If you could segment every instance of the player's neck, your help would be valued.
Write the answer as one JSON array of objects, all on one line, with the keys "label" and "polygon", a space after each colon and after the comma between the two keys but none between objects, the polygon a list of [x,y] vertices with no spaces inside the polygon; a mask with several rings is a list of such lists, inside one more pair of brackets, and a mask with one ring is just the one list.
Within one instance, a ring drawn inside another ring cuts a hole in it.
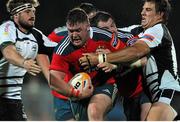
[{"label": "player's neck", "polygon": [[19,30],[20,30],[24,33],[28,33],[29,31],[29,30],[22,28],[24,27],[19,26]]},{"label": "player's neck", "polygon": [[22,32],[27,34],[29,31],[30,30],[23,27],[19,24],[20,23],[14,20],[14,22],[17,28]]}]

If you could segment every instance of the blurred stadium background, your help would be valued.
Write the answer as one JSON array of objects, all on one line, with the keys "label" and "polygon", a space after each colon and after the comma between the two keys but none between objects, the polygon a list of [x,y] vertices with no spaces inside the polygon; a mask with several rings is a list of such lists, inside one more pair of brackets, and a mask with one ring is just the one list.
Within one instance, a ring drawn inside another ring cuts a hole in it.
[{"label": "blurred stadium background", "polygon": [[[95,5],[98,9],[110,12],[115,18],[116,24],[117,22],[118,27],[123,27],[134,24],[139,24],[140,20],[141,0],[39,0],[40,5],[37,9],[36,18],[36,27],[41,30],[47,35],[56,27],[65,25],[65,18],[68,10],[78,5],[82,2],[89,2]],[[27,74],[25,78],[23,90],[23,98],[25,109],[30,120],[37,120],[45,121],[54,120],[53,112],[53,108],[52,97],[50,93],[50,90],[45,79],[41,73],[38,77],[33,77]],[[175,42],[175,46],[177,50],[177,55],[179,68],[180,70],[180,33],[179,35],[180,29],[180,23],[179,25],[180,20],[178,12],[180,11],[180,0],[170,0],[173,8],[172,12],[170,16],[168,26],[173,38]],[[125,116],[122,112],[122,108],[121,109],[118,103],[117,106],[108,116],[111,120],[125,120]],[[8,19],[8,14],[5,7],[7,0],[0,0],[0,23]]]}]

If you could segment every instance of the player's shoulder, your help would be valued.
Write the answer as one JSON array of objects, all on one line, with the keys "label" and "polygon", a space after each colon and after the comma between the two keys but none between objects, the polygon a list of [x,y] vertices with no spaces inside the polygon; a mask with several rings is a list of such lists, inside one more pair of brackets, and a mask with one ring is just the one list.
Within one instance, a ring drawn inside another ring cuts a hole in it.
[{"label": "player's shoulder", "polygon": [[45,41],[48,40],[49,42],[49,38],[40,30],[34,27],[33,27],[31,31],[31,32],[35,37],[36,38],[37,37]]},{"label": "player's shoulder", "polygon": [[105,41],[109,41],[112,37],[112,33],[110,31],[96,27],[91,27],[90,30],[90,34],[91,38],[95,41],[104,40]]},{"label": "player's shoulder", "polygon": [[164,34],[166,29],[168,31],[165,25],[161,23],[157,23],[159,24],[156,24],[153,26],[145,30],[144,33],[144,34],[148,35],[147,34],[159,37],[162,37]]},{"label": "player's shoulder", "polygon": [[67,35],[68,31],[66,26],[61,26],[63,27],[58,27],[53,30],[55,31],[53,31],[56,35],[61,36]]},{"label": "player's shoulder", "polygon": [[156,24],[153,26],[145,30],[150,31],[155,31],[156,32],[163,31],[164,27],[165,28],[167,27],[163,24],[161,23],[157,23],[159,24]]},{"label": "player's shoulder", "polygon": [[118,32],[126,34],[128,34],[128,33],[132,35],[137,35],[143,31],[143,29],[141,25],[131,25],[131,26],[120,28],[118,28]]},{"label": "player's shoulder", "polygon": [[0,31],[3,32],[11,32],[11,31],[16,29],[15,25],[13,21],[7,21],[3,23],[0,25]]},{"label": "player's shoulder", "polygon": [[40,30],[34,27],[33,26],[32,31],[33,31],[42,35],[43,35],[43,32]]},{"label": "player's shoulder", "polygon": [[119,31],[127,32],[131,32],[132,30],[143,26],[139,25],[129,25],[131,26],[121,27],[123,28],[118,28]]},{"label": "player's shoulder", "polygon": [[54,52],[59,55],[63,55],[64,56],[69,54],[75,50],[74,46],[70,43],[71,41],[70,42],[70,38],[67,34],[58,44],[55,49]]}]

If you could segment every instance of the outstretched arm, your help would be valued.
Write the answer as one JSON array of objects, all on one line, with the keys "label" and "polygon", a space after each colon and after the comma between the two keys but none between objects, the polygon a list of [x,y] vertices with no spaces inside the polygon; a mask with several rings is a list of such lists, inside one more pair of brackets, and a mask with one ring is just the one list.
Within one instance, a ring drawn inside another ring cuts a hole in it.
[{"label": "outstretched arm", "polygon": [[36,58],[36,60],[38,64],[41,68],[44,75],[48,82],[49,84],[49,74],[50,76],[49,69],[50,63],[48,55],[44,54],[38,54]]},{"label": "outstretched arm", "polygon": [[2,53],[6,60],[8,60],[10,63],[15,65],[26,69],[28,73],[32,74],[30,75],[35,75],[39,73],[40,73],[41,69],[40,66],[39,66],[35,63],[37,62],[32,59],[24,59],[17,51],[14,45],[10,45],[6,46],[6,47],[2,49]]},{"label": "outstretched arm", "polygon": [[148,46],[145,42],[140,41],[136,43],[133,46],[125,48],[125,49],[111,53],[107,54],[106,57],[106,61],[110,63],[122,63],[131,62],[135,60],[139,59],[146,55],[150,52],[150,48]]},{"label": "outstretched arm", "polygon": [[[150,49],[146,43],[141,41],[137,41],[139,42],[136,42],[133,46],[124,48],[124,49],[114,52],[106,54],[98,54],[98,55],[93,53],[89,53],[83,54],[85,56],[79,59],[81,63],[82,66],[87,65],[90,63],[92,66],[96,65],[100,63],[106,62],[111,63],[123,63],[132,62],[141,58],[146,55],[150,52]],[[89,57],[87,58],[84,57]],[[87,60],[88,58],[88,62]]]}]

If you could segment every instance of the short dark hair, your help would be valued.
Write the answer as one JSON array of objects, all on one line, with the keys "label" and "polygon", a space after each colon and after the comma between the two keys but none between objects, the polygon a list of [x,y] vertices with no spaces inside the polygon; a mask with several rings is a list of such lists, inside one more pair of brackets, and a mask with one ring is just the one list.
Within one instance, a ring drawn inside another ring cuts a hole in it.
[{"label": "short dark hair", "polygon": [[89,20],[87,15],[85,11],[79,8],[73,8],[73,9],[69,11],[67,16],[66,19],[68,21],[65,21],[69,24],[74,25],[78,23],[82,23],[86,22],[89,23]]},{"label": "short dark hair", "polygon": [[91,22],[91,26],[98,26],[98,24],[100,21],[107,22],[109,18],[110,19],[111,18],[114,22],[114,18],[110,13],[103,11],[98,11],[94,17],[92,18]]},{"label": "short dark hair", "polygon": [[91,3],[81,3],[79,6],[79,8],[83,9],[87,14],[90,14],[92,12],[96,12],[97,10],[97,8]]},{"label": "short dark hair", "polygon": [[8,13],[9,12],[10,12],[15,8],[24,4],[29,3],[33,5],[31,6],[37,7],[39,4],[38,0],[9,0],[6,5]]},{"label": "short dark hair", "polygon": [[155,6],[156,12],[161,12],[159,13],[163,12],[164,13],[163,20],[164,23],[167,23],[169,16],[169,15],[171,11],[171,6],[168,0],[144,0],[144,2],[151,2],[155,3]]}]

